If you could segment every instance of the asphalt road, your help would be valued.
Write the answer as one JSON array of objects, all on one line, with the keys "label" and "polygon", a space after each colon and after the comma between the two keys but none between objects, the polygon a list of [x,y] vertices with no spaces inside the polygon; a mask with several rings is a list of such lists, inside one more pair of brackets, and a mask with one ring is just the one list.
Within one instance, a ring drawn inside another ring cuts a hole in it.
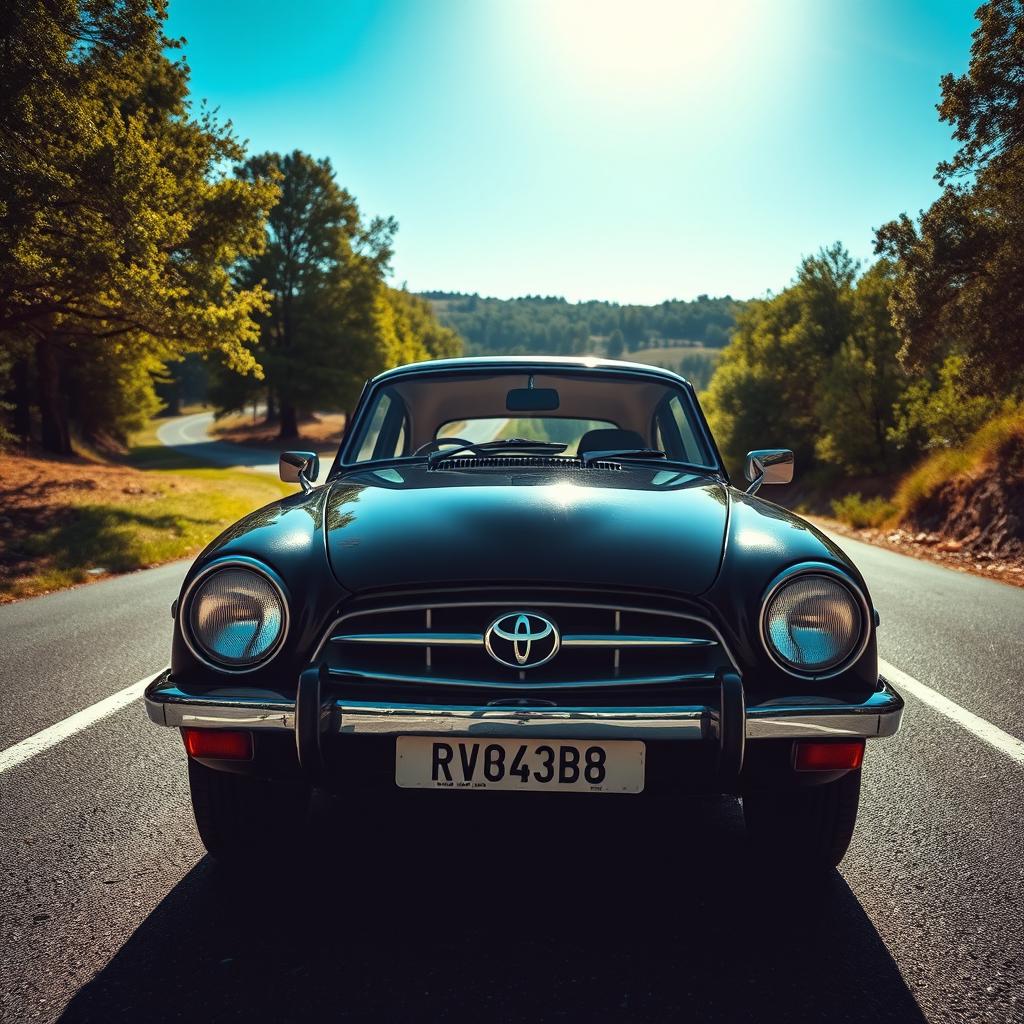
[{"label": "asphalt road", "polygon": [[[869,747],[858,832],[842,867],[819,887],[799,894],[759,872],[746,853],[737,805],[729,801],[663,802],[611,798],[567,806],[556,798],[465,804],[433,795],[369,806],[320,799],[313,816],[316,842],[302,865],[257,878],[232,879],[204,858],[188,808],[184,753],[177,733],[150,726],[138,700],[0,774],[3,944],[0,966],[0,1019],[7,1021],[425,1020],[890,1021],[1024,1021],[1024,766],[908,693],[904,728],[897,737]],[[186,567],[182,563],[0,608],[0,752],[159,669],[168,659],[171,603]],[[1015,737],[1024,737],[1024,591],[842,539],[864,571],[882,616],[880,643],[884,659]]]},{"label": "asphalt road", "polygon": [[157,436],[160,443],[202,462],[228,467],[242,466],[277,475],[278,471],[278,462],[276,454],[260,449],[232,443],[212,440],[209,433],[214,421],[213,412],[204,412],[170,419],[158,427]]}]

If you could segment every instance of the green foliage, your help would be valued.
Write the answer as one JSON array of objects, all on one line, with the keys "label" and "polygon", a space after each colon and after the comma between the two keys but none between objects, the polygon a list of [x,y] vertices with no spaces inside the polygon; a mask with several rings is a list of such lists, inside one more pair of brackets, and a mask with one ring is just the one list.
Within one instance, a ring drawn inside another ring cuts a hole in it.
[{"label": "green foliage", "polygon": [[653,306],[627,305],[596,301],[570,303],[559,297],[528,296],[507,300],[445,292],[428,292],[423,295],[430,300],[441,322],[457,331],[465,340],[468,355],[545,354],[549,355],[606,354],[611,358],[647,347],[685,344],[721,347],[727,342],[734,325],[736,313],[744,304],[729,297],[711,298],[704,294],[691,302],[671,300]]},{"label": "green foliage", "polygon": [[382,360],[381,369],[409,362],[458,356],[462,350],[462,342],[456,332],[438,322],[429,301],[403,290],[386,287],[378,291],[378,317],[377,328]]},{"label": "green foliage", "polygon": [[912,381],[896,404],[896,421],[888,435],[899,448],[916,452],[928,449],[961,446],[998,407],[998,401],[986,395],[971,395],[964,384],[964,357],[950,354],[938,368]]},{"label": "green foliage", "polygon": [[880,527],[893,518],[898,507],[892,502],[882,497],[876,497],[864,500],[859,492],[850,494],[831,502],[832,514],[839,520],[855,528]]},{"label": "green foliage", "polygon": [[0,126],[0,329],[5,345],[30,343],[36,387],[24,389],[38,394],[44,441],[54,451],[68,450],[68,412],[82,415],[81,428],[91,430],[91,393],[74,390],[96,378],[91,363],[118,367],[107,383],[105,427],[121,434],[136,419],[139,395],[151,396],[150,371],[186,352],[215,350],[240,371],[257,369],[246,343],[256,335],[252,316],[265,302],[260,287],[238,287],[229,272],[234,261],[254,254],[262,244],[262,219],[275,195],[273,184],[237,181],[224,167],[244,154],[232,131],[207,110],[194,115],[188,103],[188,65],[169,56],[180,45],[162,34],[166,5],[158,0],[21,0],[5,8]]},{"label": "green foliage", "polygon": [[901,343],[891,323],[887,304],[892,291],[891,268],[881,261],[865,273],[851,288],[851,300],[846,327],[848,332],[821,378],[816,410],[820,433],[815,444],[815,456],[821,462],[834,465],[848,474],[883,472],[892,467],[896,457],[892,436],[894,406],[908,383],[896,356]]},{"label": "green foliage", "polygon": [[[255,184],[272,183],[280,188],[280,198],[269,214],[263,251],[242,260],[237,275],[247,287],[265,287],[271,300],[259,322],[259,338],[252,348],[253,357],[267,375],[272,404],[279,411],[282,438],[297,435],[299,412],[322,408],[342,408],[354,398],[360,383],[374,362],[372,325],[381,278],[391,256],[391,239],[397,226],[392,220],[363,223],[354,197],[339,186],[329,160],[317,160],[299,151],[283,156],[272,152],[252,157],[236,172],[240,181]],[[223,403],[231,386],[245,393],[252,385],[228,380],[214,394]]]},{"label": "green foliage", "polygon": [[912,369],[927,370],[953,351],[964,356],[962,381],[977,394],[992,392],[1019,396],[1024,388],[1024,306],[1020,293],[1024,276],[1024,86],[1021,71],[1024,48],[1024,4],[1019,0],[994,0],[979,6],[969,69],[963,76],[944,75],[939,117],[952,125],[960,148],[951,161],[940,163],[936,176],[944,187],[941,195],[916,224],[905,214],[876,232],[876,249],[896,262],[897,281],[892,303],[894,322],[903,342],[902,357]]},{"label": "green foliage", "polygon": [[287,155],[268,153],[250,158],[237,174],[244,181],[277,183],[282,198],[269,214],[264,251],[241,262],[238,276],[249,287],[263,286],[271,296],[268,309],[260,319],[260,334],[251,351],[268,378],[265,387],[222,366],[211,388],[211,397],[222,411],[240,408],[265,394],[272,414],[279,417],[281,438],[296,436],[302,413],[351,409],[365,380],[385,368],[402,363],[459,354],[461,343],[455,332],[438,324],[427,301],[382,283],[392,254],[392,240],[398,225],[389,217],[363,222],[355,198],[338,184],[330,163],[297,151]]},{"label": "green foliage", "polygon": [[[857,267],[839,243],[802,262],[794,284],[770,299],[753,301],[739,314],[732,341],[723,352],[705,399],[716,438],[730,467],[740,470],[746,450],[758,447],[791,447],[804,465],[815,456],[815,439],[825,435],[831,425],[822,426],[822,386],[851,336],[855,318],[853,284]],[[847,362],[853,367],[857,358],[852,352]]]}]

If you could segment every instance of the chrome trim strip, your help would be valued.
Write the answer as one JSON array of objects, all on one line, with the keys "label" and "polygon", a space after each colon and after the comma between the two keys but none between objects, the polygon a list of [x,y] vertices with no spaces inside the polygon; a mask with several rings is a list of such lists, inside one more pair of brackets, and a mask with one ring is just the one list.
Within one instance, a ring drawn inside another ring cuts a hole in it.
[{"label": "chrome trim strip", "polygon": [[580,707],[529,709],[470,706],[406,705],[343,700],[335,704],[335,730],[341,735],[450,735],[519,738],[624,738],[698,740],[705,738],[708,717],[703,706],[685,707],[602,708]]},{"label": "chrome trim strip", "polygon": [[593,635],[584,634],[562,636],[562,646],[612,648],[651,647],[697,647],[718,646],[718,641],[703,638],[631,635],[621,634]]},{"label": "chrome trim strip", "polygon": [[328,668],[331,677],[415,685],[460,687],[464,688],[550,691],[640,685],[667,685],[675,683],[691,684],[715,681],[716,673],[675,674],[658,676],[624,677],[589,680],[559,681],[535,681],[527,679],[508,681],[456,679],[445,676],[402,674],[351,668]]},{"label": "chrome trim strip", "polygon": [[[704,638],[605,634],[563,635],[560,646],[610,648],[653,647],[697,647],[718,646],[717,641]],[[341,634],[330,637],[332,643],[358,643],[433,646],[484,646],[484,638],[482,634],[459,633],[424,633]]]},{"label": "chrome trim strip", "polygon": [[[319,661],[325,648],[345,620],[385,612],[425,611],[438,608],[469,607],[509,607],[515,600],[454,601],[439,599],[431,602],[422,601],[401,605],[385,605],[346,612],[335,619],[326,631],[311,659],[312,664]],[[717,643],[725,652],[734,670],[740,673],[739,664],[728,646],[720,630],[711,620],[696,614],[632,605],[623,605],[613,602],[542,600],[538,603],[550,608],[585,608],[609,611],[661,615],[699,623],[707,627],[717,639]],[[531,599],[542,598],[543,594],[530,594]]]},{"label": "chrome trim strip", "polygon": [[429,646],[484,646],[483,634],[457,633],[380,633],[378,634],[340,634],[331,637],[331,643],[361,643]]}]

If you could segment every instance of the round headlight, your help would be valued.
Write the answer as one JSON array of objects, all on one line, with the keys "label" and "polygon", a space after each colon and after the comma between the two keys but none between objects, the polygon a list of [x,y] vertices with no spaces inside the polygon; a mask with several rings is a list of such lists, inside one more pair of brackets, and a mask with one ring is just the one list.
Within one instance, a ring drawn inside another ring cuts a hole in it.
[{"label": "round headlight", "polygon": [[230,565],[212,571],[199,581],[188,604],[188,632],[198,649],[195,653],[228,670],[245,670],[269,659],[276,651],[284,636],[287,614],[283,595],[277,585],[260,572],[239,565]]},{"label": "round headlight", "polygon": [[832,576],[804,574],[780,584],[769,597],[763,613],[764,641],[769,653],[784,668],[800,673],[815,675],[834,669],[848,660],[860,643],[864,633],[864,619],[861,604],[851,589]]}]

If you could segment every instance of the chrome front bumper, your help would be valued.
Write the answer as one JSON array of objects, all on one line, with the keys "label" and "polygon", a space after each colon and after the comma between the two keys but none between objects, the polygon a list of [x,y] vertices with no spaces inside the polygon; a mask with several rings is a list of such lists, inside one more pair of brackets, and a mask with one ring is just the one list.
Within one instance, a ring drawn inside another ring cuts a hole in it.
[{"label": "chrome front bumper", "polygon": [[[706,705],[659,707],[531,707],[405,704],[333,700],[320,708],[320,729],[325,735],[422,735],[586,739],[630,738],[654,740],[701,740],[721,737],[720,708]],[[892,736],[900,729],[904,699],[880,676],[877,689],[865,702],[851,704],[818,697],[744,706],[745,740],[852,737],[871,738]],[[208,689],[201,694],[184,691],[174,684],[168,670],[151,683],[144,694],[147,713],[155,724],[171,726],[295,730],[296,704],[271,692],[235,687]]]}]

